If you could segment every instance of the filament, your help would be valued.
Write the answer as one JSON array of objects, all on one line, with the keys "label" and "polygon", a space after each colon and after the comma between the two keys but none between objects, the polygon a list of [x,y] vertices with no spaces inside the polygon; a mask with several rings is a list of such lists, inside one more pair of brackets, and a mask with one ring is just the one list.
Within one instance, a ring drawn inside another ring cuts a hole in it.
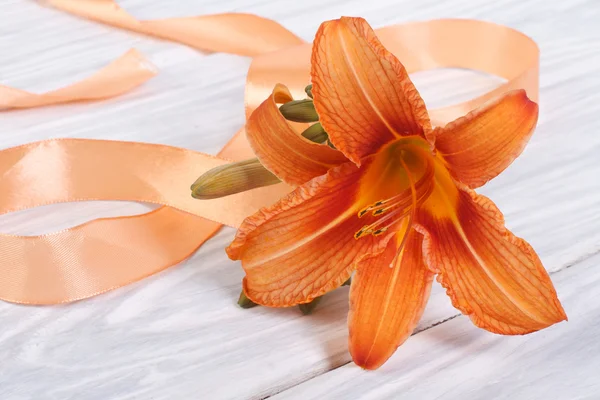
[{"label": "filament", "polygon": [[409,182],[409,187],[398,194],[388,199],[378,201],[362,209],[358,213],[358,217],[361,218],[370,212],[373,217],[381,216],[376,221],[369,225],[365,225],[358,231],[354,235],[355,239],[371,234],[375,236],[381,235],[394,225],[408,217],[410,227],[413,221],[417,206],[427,199],[433,190],[432,180],[434,173],[434,166],[431,159],[427,157],[427,163],[425,171],[419,180],[415,182],[414,177],[404,160],[399,159],[407,175]]}]

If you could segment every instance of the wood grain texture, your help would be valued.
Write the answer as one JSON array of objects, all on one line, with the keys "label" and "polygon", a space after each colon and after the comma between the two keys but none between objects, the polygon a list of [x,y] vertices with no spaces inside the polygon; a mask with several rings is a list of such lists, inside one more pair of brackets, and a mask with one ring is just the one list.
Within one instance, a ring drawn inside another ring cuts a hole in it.
[{"label": "wood grain texture", "polygon": [[[594,0],[558,2],[544,0],[479,2],[466,0],[277,1],[273,0],[191,1],[127,0],[119,3],[138,18],[159,18],[231,11],[251,12],[275,19],[309,41],[321,21],[345,15],[362,15],[375,27],[398,22],[445,17],[481,18],[518,28],[537,40],[542,50],[541,115],[538,129],[525,153],[507,171],[480,191],[494,200],[506,216],[508,227],[530,241],[554,276],[571,321],[523,339],[492,336],[471,326],[460,316],[412,337],[381,371],[365,374],[348,362],[346,321],[347,287],[327,296],[313,316],[303,318],[297,309],[239,309],[235,304],[243,275],[239,264],[228,261],[223,250],[233,237],[232,229],[224,229],[192,258],[178,266],[129,287],[71,305],[51,307],[29,307],[0,303],[0,399],[239,399],[267,397],[309,380],[281,397],[306,398],[319,394],[322,398],[396,398],[403,390],[408,398],[470,398],[493,397],[570,399],[598,397],[596,373],[600,357],[598,349],[598,315],[596,258],[577,263],[600,250],[600,73],[599,4]],[[142,87],[122,97],[101,102],[0,113],[0,148],[40,139],[70,137],[135,140],[181,146],[214,154],[243,123],[243,91],[249,59],[225,54],[203,54],[180,45],[154,40],[75,18],[40,6],[33,1],[3,0],[0,15],[0,83],[38,92],[52,89],[85,77],[135,45],[160,68],[160,74]],[[144,212],[148,205],[103,202],[53,206],[0,217],[0,232],[26,234],[50,232],[97,217]],[[416,74],[415,82],[430,107],[471,97],[495,85],[494,79],[462,71],[436,71]],[[419,330],[457,315],[440,287],[436,286]],[[567,364],[558,378],[556,358]],[[503,391],[497,382],[513,384]],[[338,388],[336,381],[354,391]]]},{"label": "wood grain texture", "polygon": [[377,372],[365,371],[350,364],[320,376],[273,397],[277,400],[290,399],[417,399],[421,400],[452,399],[597,399],[600,393],[600,381],[597,376],[600,365],[600,343],[597,338],[600,327],[600,307],[596,306],[600,300],[600,255],[596,255],[553,275],[557,287],[562,295],[563,303],[570,317],[570,323],[553,326],[543,331],[524,336],[499,336],[473,327],[468,317],[460,316],[413,336],[408,344],[400,348],[393,358]]}]

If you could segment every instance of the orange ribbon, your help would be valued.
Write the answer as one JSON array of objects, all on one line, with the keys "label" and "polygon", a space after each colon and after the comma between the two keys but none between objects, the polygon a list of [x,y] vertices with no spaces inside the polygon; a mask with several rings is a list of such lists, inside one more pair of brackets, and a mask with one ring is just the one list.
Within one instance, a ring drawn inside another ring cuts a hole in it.
[{"label": "orange ribbon", "polygon": [[[57,233],[30,237],[0,235],[0,298],[6,301],[29,304],[58,304],[83,299],[139,280],[176,264],[188,257],[224,224],[234,226],[259,208],[275,201],[291,189],[281,184],[214,200],[199,201],[191,198],[189,186],[200,174],[227,161],[249,158],[252,153],[242,129],[219,153],[218,157],[164,145],[99,140],[61,139],[33,143],[0,151],[0,214],[53,203],[92,200],[124,200],[162,204],[157,210],[137,216],[98,219]],[[276,83],[285,83],[298,98],[309,81],[310,46],[275,22],[252,15],[230,14],[146,21],[138,21],[121,9],[111,0],[47,0],[47,4],[74,14],[122,28],[186,44],[199,49],[254,56],[247,78],[246,109],[247,116],[268,96]],[[467,102],[431,111],[433,124],[441,125],[510,90],[524,88],[535,102],[538,97],[538,48],[530,38],[510,28],[475,20],[435,20],[381,28],[377,33],[384,45],[401,60],[409,72],[448,67],[476,69],[505,78],[507,82],[492,91]],[[63,89],[39,95],[0,86],[0,108],[23,108],[110,97],[132,89],[154,75],[154,69],[140,54],[132,50],[94,76]]]}]

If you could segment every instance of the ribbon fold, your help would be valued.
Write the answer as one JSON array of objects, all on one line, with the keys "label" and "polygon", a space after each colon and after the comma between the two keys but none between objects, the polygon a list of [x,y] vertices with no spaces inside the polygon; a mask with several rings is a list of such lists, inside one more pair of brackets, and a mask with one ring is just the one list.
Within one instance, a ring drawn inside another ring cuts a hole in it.
[{"label": "ribbon fold", "polygon": [[150,79],[158,73],[156,67],[152,64],[137,50],[132,49],[107,66],[88,78],[75,84],[42,94],[37,94],[5,86],[0,86],[0,110],[5,109],[31,108],[72,102],[100,100],[120,95],[133,89]]},{"label": "ribbon fold", "polygon": [[[242,128],[216,157],[171,146],[101,140],[63,139],[42,141],[0,151],[0,214],[54,203],[90,200],[125,200],[161,204],[157,210],[137,216],[98,219],[54,234],[31,236],[0,235],[0,300],[28,304],[58,304],[84,299],[136,281],[172,266],[187,258],[223,225],[238,226],[243,219],[260,208],[275,201],[291,189],[283,183],[220,199],[200,201],[191,198],[189,186],[202,172],[231,160],[242,160],[253,156]],[[266,98],[277,83],[285,83],[296,96],[301,97],[309,80],[311,46],[273,21],[249,14],[228,14],[147,21],[136,20],[110,0],[46,0],[47,5],[85,18],[184,44],[206,51],[221,51],[254,57],[248,73],[246,91],[246,115],[250,114]],[[505,78],[507,83],[475,99],[431,112],[432,123],[441,125],[510,90],[524,88],[531,100],[538,100],[538,48],[533,40],[513,29],[482,21],[449,19],[395,25],[376,30],[383,44],[401,60],[409,72],[448,67],[475,69]],[[100,99],[118,95],[134,88],[153,76],[156,72],[140,54],[132,50],[94,76],[65,88],[39,95],[0,86],[0,108],[27,108],[75,101]]]}]

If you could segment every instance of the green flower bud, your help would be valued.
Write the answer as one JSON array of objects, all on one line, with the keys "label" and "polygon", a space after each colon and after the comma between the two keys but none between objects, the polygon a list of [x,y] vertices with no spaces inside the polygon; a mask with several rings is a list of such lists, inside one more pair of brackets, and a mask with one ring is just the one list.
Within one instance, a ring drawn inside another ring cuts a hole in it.
[{"label": "green flower bud", "polygon": [[302,132],[302,136],[311,141],[317,143],[323,143],[328,140],[328,136],[321,124],[317,122]]},{"label": "green flower bud", "polygon": [[191,187],[192,197],[199,199],[212,199],[222,197],[257,188],[271,185],[281,182],[278,178],[264,167],[257,158],[225,165],[214,168],[208,171],[198,178]]},{"label": "green flower bud", "polygon": [[305,87],[305,91],[309,98],[310,96],[311,100],[313,97],[312,93],[312,89],[313,85],[311,84]]},{"label": "green flower bud", "polygon": [[301,311],[304,315],[309,315],[313,312],[316,307],[320,302],[322,298],[322,296],[321,296],[312,300],[311,302],[307,303],[301,304],[298,306]]},{"label": "green flower bud", "polygon": [[315,122],[319,120],[318,115],[314,107],[312,100],[308,99],[301,100],[297,100],[291,101],[280,106],[279,109],[281,113],[287,120],[297,122]]},{"label": "green flower bud", "polygon": [[239,297],[238,304],[240,307],[246,309],[254,307],[258,305],[259,304],[255,303],[247,297],[243,291],[242,291]]}]

